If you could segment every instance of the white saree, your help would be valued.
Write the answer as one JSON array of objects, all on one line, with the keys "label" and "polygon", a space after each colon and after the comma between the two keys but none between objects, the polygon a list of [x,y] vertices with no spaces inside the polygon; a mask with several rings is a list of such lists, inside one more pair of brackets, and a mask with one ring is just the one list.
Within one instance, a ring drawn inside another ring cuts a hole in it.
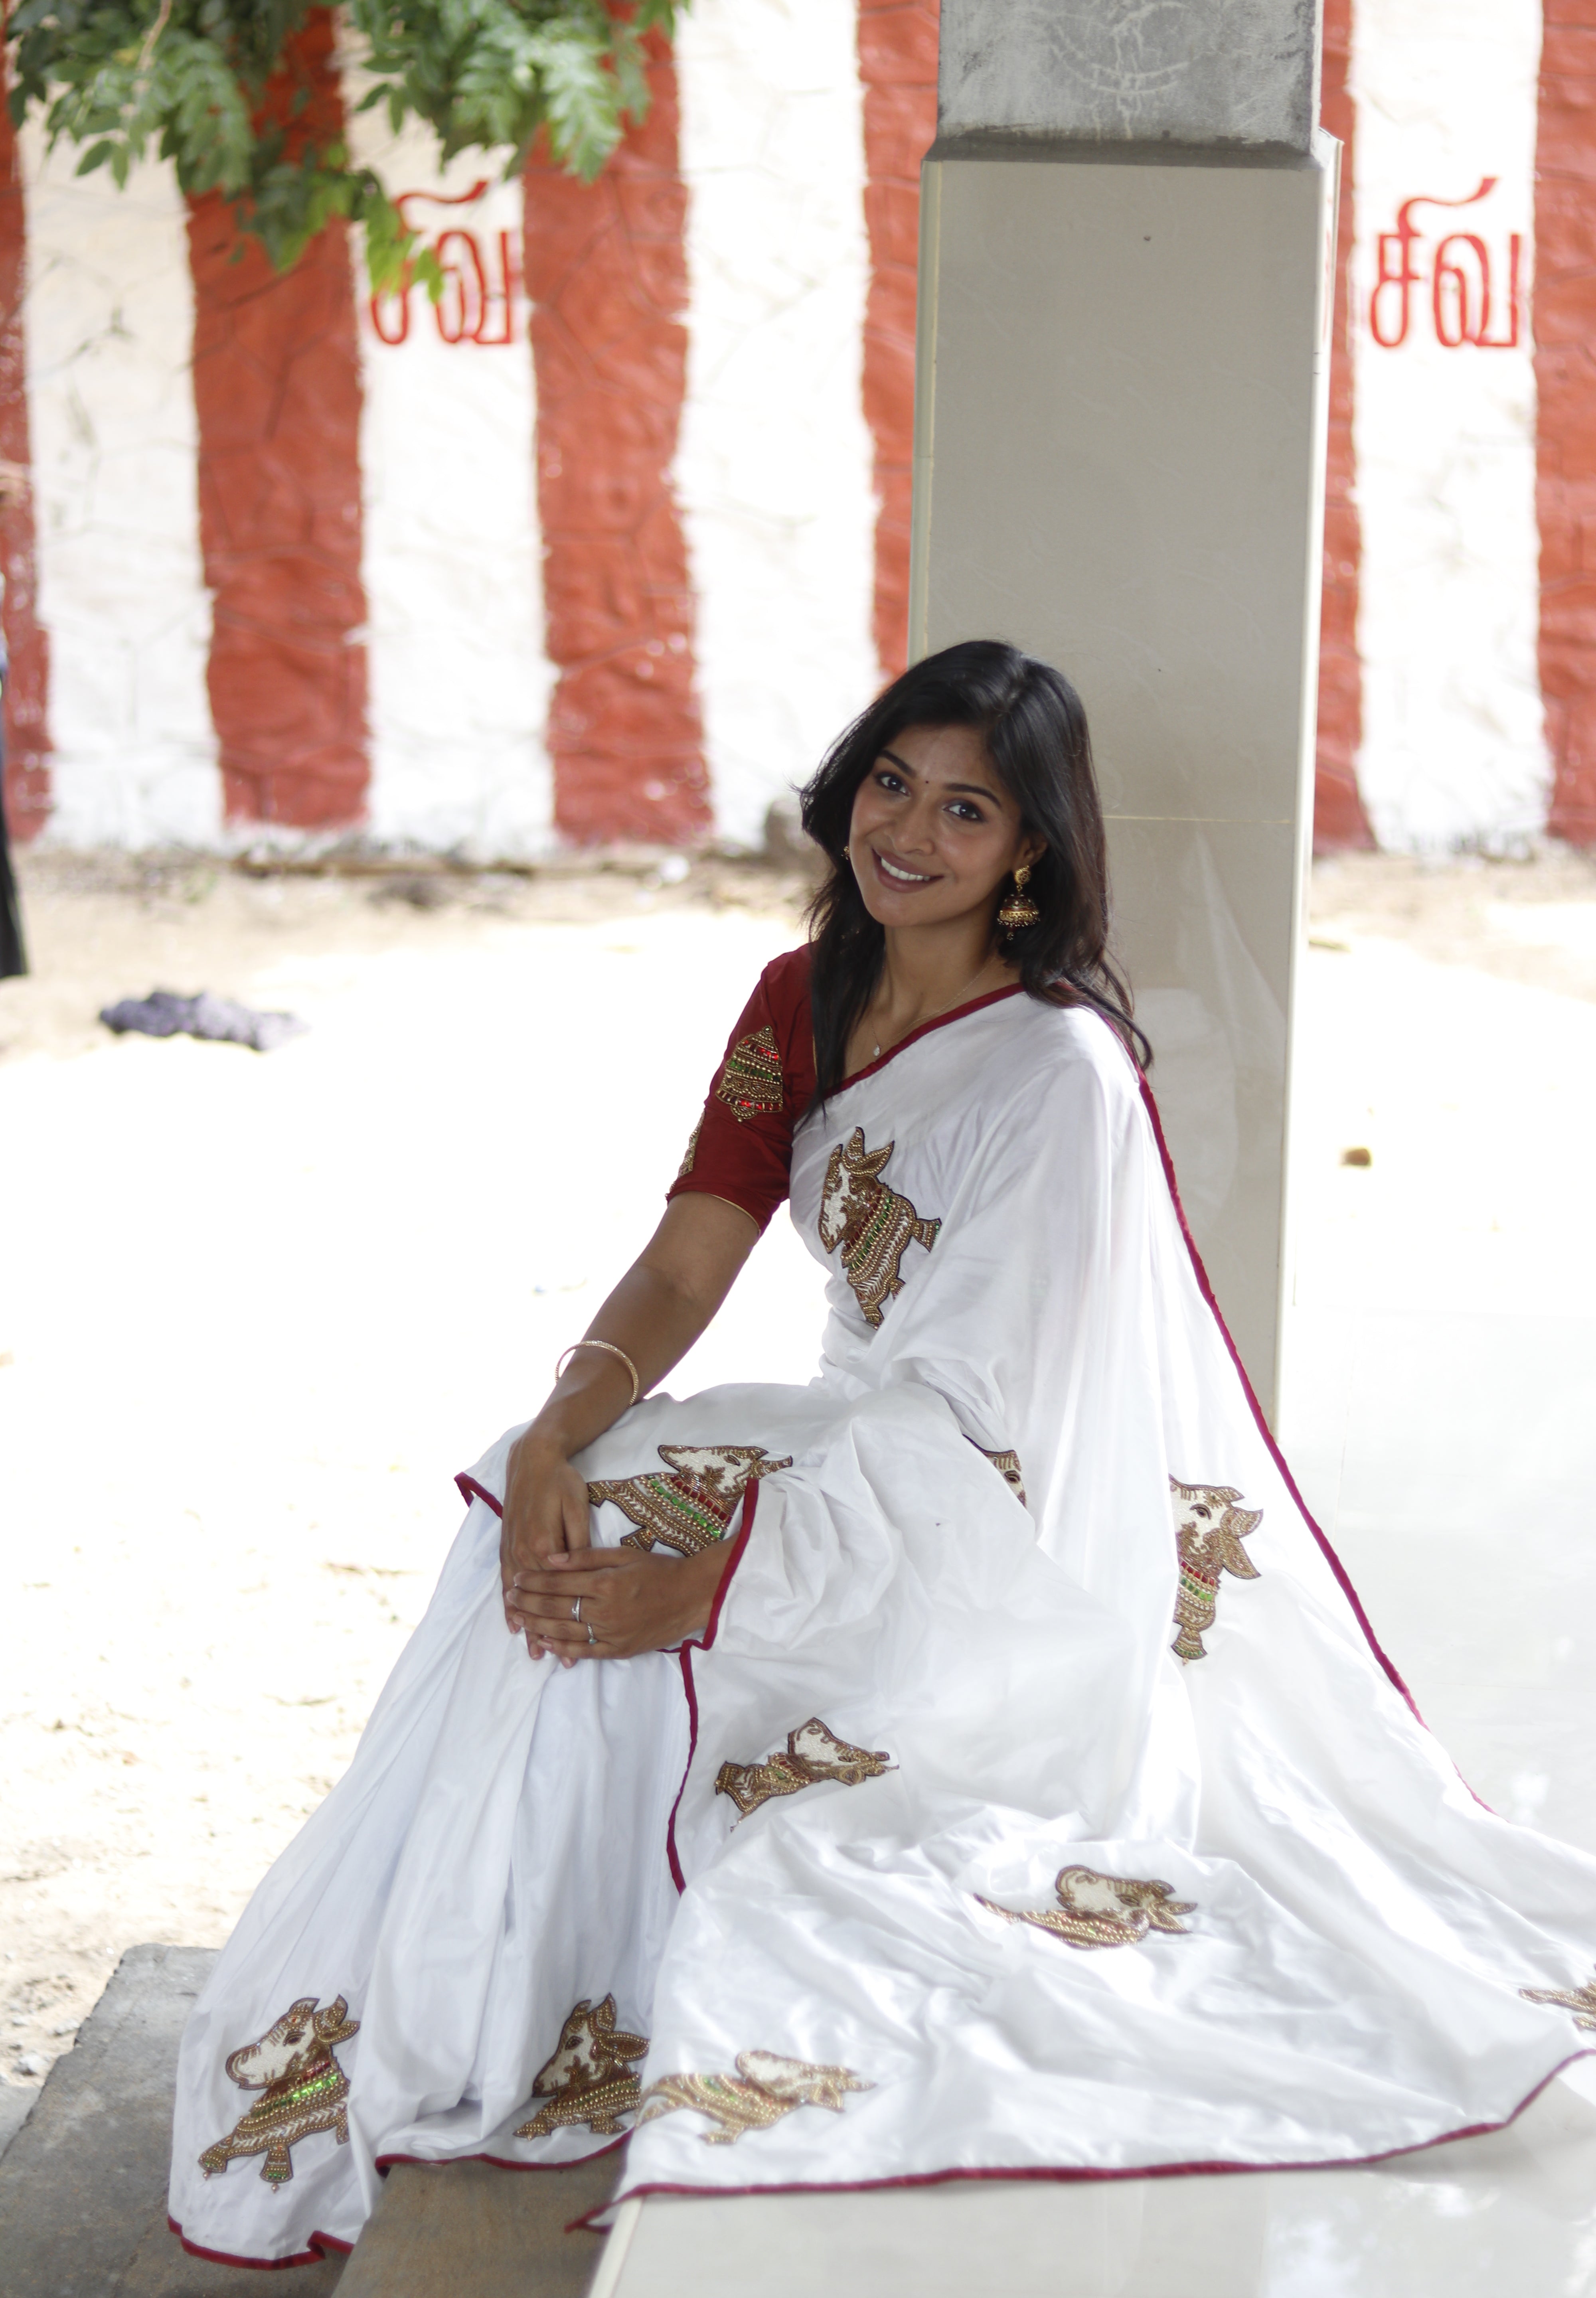
[{"label": "white saree", "polygon": [[596,1541],[734,1542],[716,1616],[701,1641],[677,1653],[558,1670],[505,1632],[495,1509],[513,1430],[472,1471],[473,1500],[427,1614],[384,1692],[348,1773],[261,1884],[200,2000],[183,2043],[170,2215],[190,2246],[228,2259],[280,2262],[353,2242],[393,2159],[561,2163],[626,2141],[617,2193],[856,2186],[975,2175],[1084,2176],[1350,2162],[1501,2124],[1580,2049],[1596,2012],[1596,1861],[1486,1812],[1415,1716],[1257,1418],[1194,1262],[1135,1071],[1104,1022],[1012,995],[914,1037],[799,1125],[791,1158],[791,1218],[831,1277],[822,1369],[806,1389],[740,1385],[637,1404],[585,1455]]}]

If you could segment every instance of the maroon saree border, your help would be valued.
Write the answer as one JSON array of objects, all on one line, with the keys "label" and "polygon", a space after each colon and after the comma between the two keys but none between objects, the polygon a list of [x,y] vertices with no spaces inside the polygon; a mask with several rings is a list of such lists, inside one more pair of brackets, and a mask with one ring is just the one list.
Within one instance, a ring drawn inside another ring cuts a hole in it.
[{"label": "maroon saree border", "polygon": [[1154,1095],[1145,1074],[1137,1070],[1140,1096],[1150,1120],[1166,1182],[1199,1290],[1220,1331],[1261,1439],[1350,1606],[1375,1658],[1421,1726],[1425,1721],[1402,1676],[1380,1643],[1347,1571],[1328,1538],[1311,1512],[1270,1428],[1218,1302],[1183,1207],[1173,1165]]}]

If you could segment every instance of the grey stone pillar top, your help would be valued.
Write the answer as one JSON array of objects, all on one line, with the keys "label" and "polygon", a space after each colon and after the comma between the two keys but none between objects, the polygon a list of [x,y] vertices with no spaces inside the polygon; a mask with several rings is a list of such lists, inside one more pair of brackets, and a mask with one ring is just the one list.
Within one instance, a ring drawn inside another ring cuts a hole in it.
[{"label": "grey stone pillar top", "polygon": [[1307,153],[1318,117],[1321,0],[941,0],[939,141],[1172,144],[1201,146],[1274,146]]}]

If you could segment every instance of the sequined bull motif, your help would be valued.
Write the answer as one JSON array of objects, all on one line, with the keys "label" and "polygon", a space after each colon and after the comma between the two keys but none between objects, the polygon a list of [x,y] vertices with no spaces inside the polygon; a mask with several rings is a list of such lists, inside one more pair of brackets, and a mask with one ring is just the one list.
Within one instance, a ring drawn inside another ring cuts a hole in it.
[{"label": "sequined bull motif", "polygon": [[533,2095],[548,2101],[515,2135],[522,2138],[545,2137],[560,2126],[584,2124],[597,2135],[614,2136],[622,2129],[617,2117],[635,2110],[640,2102],[641,2078],[629,2062],[647,2055],[648,2038],[616,2028],[616,2001],[611,1993],[596,2005],[585,1998],[576,2005],[565,2021],[557,2049],[533,2082]]},{"label": "sequined bull motif", "polygon": [[1178,1561],[1178,1580],[1175,1616],[1177,1633],[1170,1648],[1186,1663],[1208,1657],[1202,1637],[1214,1626],[1220,1575],[1225,1572],[1245,1581],[1261,1576],[1240,1543],[1261,1524],[1262,1512],[1238,1506],[1243,1495],[1234,1488],[1184,1484],[1170,1477]]},{"label": "sequined bull motif", "polygon": [[786,1750],[779,1751],[762,1763],[723,1762],[715,1779],[715,1793],[728,1796],[745,1817],[770,1798],[792,1795],[823,1780],[851,1786],[895,1768],[887,1751],[872,1751],[839,1740],[820,1718],[813,1717],[788,1734]]},{"label": "sequined bull motif", "polygon": [[867,1149],[862,1128],[856,1128],[847,1144],[832,1148],[826,1170],[818,1224],[820,1241],[828,1255],[839,1249],[843,1270],[869,1325],[880,1327],[886,1302],[903,1290],[902,1260],[912,1243],[929,1250],[934,1245],[942,1221],[921,1217],[911,1202],[879,1178],[895,1151],[894,1141],[875,1151]]},{"label": "sequined bull motif", "polygon": [[334,2046],[355,2036],[360,2023],[347,2019],[347,2000],[340,1996],[323,2010],[312,1996],[296,2000],[262,2037],[232,2053],[224,2062],[228,2077],[244,2090],[261,2090],[263,2096],[247,2111],[229,2135],[209,2147],[198,2159],[206,2178],[227,2169],[231,2161],[265,2155],[260,2176],[272,2186],[281,2186],[293,2178],[291,2147],[314,2134],[332,2130],[339,2145],[348,2144],[346,2105],[350,2084],[334,2053]]},{"label": "sequined bull motif", "polygon": [[1151,1930],[1186,1934],[1190,1929],[1177,1918],[1195,1909],[1195,1904],[1174,1900],[1171,1886],[1160,1881],[1112,1877],[1079,1864],[1063,1869],[1055,1880],[1056,1907],[1012,1911],[981,1897],[980,1904],[1011,1922],[1023,1922],[1042,1930],[1073,1948],[1088,1949],[1116,1947],[1140,1943]]},{"label": "sequined bull motif", "polygon": [[705,2117],[712,2127],[699,2134],[707,2145],[733,2145],[745,2132],[768,2127],[804,2104],[842,2112],[845,2095],[875,2087],[844,2067],[815,2065],[761,2050],[750,2050],[736,2055],[736,2073],[671,2074],[652,2084],[644,2094],[637,2125],[674,2111],[692,2111]]},{"label": "sequined bull motif", "polygon": [[792,1465],[792,1456],[772,1459],[761,1446],[731,1445],[709,1446],[661,1445],[657,1450],[667,1468],[624,1479],[589,1482],[589,1503],[595,1507],[608,1501],[618,1506],[637,1529],[623,1537],[623,1543],[645,1551],[658,1544],[685,1556],[694,1555],[725,1536],[739,1501],[749,1484]]},{"label": "sequined bull motif", "polygon": [[727,1057],[715,1087],[715,1096],[741,1125],[760,1115],[778,1113],[783,1105],[783,1088],[780,1054],[773,1029],[768,1026],[739,1040]]},{"label": "sequined bull motif", "polygon": [[1584,1986],[1565,1990],[1523,1988],[1518,1992],[1524,1999],[1534,2003],[1562,2007],[1573,2013],[1575,2029],[1596,2033],[1596,1974]]}]

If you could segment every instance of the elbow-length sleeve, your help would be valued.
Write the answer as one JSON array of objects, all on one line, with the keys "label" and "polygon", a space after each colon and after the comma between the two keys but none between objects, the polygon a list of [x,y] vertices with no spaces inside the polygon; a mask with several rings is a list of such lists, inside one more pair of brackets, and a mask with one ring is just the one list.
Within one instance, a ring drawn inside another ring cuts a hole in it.
[{"label": "elbow-length sleeve", "polygon": [[695,1192],[716,1196],[748,1213],[762,1231],[789,1193],[793,1133],[815,1090],[815,1073],[809,1000],[810,951],[806,945],[767,965],[732,1032],[667,1200]]}]

